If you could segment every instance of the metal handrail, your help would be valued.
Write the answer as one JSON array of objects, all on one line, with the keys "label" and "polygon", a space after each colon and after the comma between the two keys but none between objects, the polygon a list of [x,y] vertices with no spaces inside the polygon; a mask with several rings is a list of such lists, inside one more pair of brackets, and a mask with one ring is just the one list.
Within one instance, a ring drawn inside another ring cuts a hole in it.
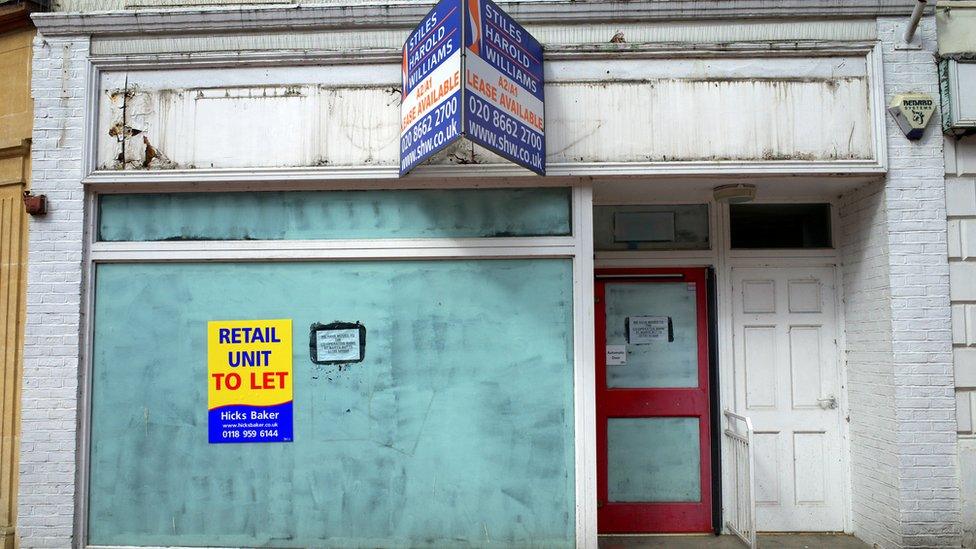
[{"label": "metal handrail", "polygon": [[732,506],[727,514],[726,527],[752,549],[757,547],[756,532],[755,463],[753,437],[753,426],[750,418],[726,410],[723,412],[727,425],[723,432],[728,439],[732,463],[731,469],[732,483]]}]

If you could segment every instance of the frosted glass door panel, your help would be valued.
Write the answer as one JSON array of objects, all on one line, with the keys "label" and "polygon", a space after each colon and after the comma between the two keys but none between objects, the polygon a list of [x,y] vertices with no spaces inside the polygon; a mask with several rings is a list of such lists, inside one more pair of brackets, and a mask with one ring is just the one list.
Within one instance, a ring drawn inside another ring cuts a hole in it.
[{"label": "frosted glass door panel", "polygon": [[[696,285],[688,282],[661,283],[606,283],[606,346],[626,346],[626,364],[607,365],[607,386],[611,388],[645,388],[698,387],[698,333],[696,307]],[[655,318],[668,325],[664,330],[651,334],[636,334],[634,327],[640,322],[648,323],[650,318]],[[631,332],[628,338],[628,326]]]},{"label": "frosted glass door panel", "polygon": [[701,495],[699,426],[697,418],[609,418],[608,423],[608,495],[611,502],[688,502],[699,501]]}]

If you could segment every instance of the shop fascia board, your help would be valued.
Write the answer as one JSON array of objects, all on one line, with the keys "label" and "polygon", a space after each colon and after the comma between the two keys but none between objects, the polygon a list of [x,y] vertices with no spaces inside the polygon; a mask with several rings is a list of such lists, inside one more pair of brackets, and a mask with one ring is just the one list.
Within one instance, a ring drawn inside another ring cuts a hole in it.
[{"label": "shop fascia board", "polygon": [[[88,63],[88,84],[87,135],[83,184],[115,186],[147,184],[193,185],[219,183],[328,181],[331,188],[362,188],[363,180],[377,180],[384,189],[401,186],[397,166],[254,167],[180,170],[96,170],[95,149],[97,125],[95,104],[102,70],[210,68],[312,63],[378,63],[399,61],[399,56],[389,51],[357,52],[249,52],[204,52],[188,54],[141,54],[92,57]],[[790,57],[798,55],[863,55],[867,57],[874,125],[875,158],[825,161],[795,160],[762,161],[758,160],[548,163],[548,177],[586,177],[714,175],[806,175],[839,176],[885,174],[887,170],[886,128],[884,121],[884,97],[880,50],[877,42],[795,41],[777,41],[763,45],[753,43],[704,45],[704,49],[676,47],[672,44],[625,45],[616,55],[628,58],[695,58],[700,56],[745,57],[760,55],[771,57]],[[534,174],[511,164],[488,165],[429,165],[419,167],[414,176],[435,178],[445,187],[451,178],[465,180],[465,184],[473,179],[510,177],[521,179]],[[553,59],[591,59],[610,54],[604,46],[580,45],[554,48],[549,54]],[[64,37],[55,40],[71,40]]]},{"label": "shop fascia board", "polygon": [[[430,9],[431,3],[400,2],[345,3],[321,5],[302,5],[155,9],[100,12],[70,12],[36,13],[32,17],[39,31],[46,36],[97,35],[135,35],[198,32],[271,31],[289,31],[340,28],[412,28]],[[765,0],[692,0],[624,2],[616,1],[582,3],[569,0],[543,2],[500,2],[503,8],[522,24],[587,24],[597,20],[605,22],[639,22],[710,19],[838,18],[910,15],[916,0]]]}]

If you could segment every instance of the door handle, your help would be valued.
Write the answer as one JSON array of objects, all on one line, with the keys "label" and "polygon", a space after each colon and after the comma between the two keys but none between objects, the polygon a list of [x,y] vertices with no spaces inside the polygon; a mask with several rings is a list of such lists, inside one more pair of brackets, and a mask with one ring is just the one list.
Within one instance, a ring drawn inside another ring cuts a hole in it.
[{"label": "door handle", "polygon": [[836,409],[838,406],[837,400],[835,396],[831,395],[831,396],[817,400],[819,406],[824,410],[832,409]]}]

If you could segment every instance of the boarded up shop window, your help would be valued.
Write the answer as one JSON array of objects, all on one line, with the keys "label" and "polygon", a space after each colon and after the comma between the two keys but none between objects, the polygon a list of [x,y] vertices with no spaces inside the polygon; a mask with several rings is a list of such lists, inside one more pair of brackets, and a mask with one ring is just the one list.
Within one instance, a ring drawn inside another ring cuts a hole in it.
[{"label": "boarded up shop window", "polygon": [[[303,263],[99,264],[96,275],[88,542],[93,545],[339,547],[575,546],[572,264],[570,259]],[[368,353],[362,362],[344,365],[313,365],[307,338],[294,337],[294,442],[270,444],[207,444],[207,320],[291,318],[297,334],[316,322],[354,319],[369,327]]]},{"label": "boarded up shop window", "polygon": [[281,240],[334,239],[564,236],[571,234],[570,189],[562,187],[525,189],[255,192],[100,195],[98,236],[101,241],[222,240]]}]

